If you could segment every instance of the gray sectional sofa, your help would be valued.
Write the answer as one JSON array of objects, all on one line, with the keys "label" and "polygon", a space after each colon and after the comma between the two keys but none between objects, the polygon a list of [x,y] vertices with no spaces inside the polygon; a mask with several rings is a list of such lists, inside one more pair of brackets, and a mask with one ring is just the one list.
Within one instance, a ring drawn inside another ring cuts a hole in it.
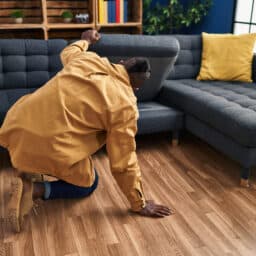
[{"label": "gray sectional sofa", "polygon": [[[248,180],[251,168],[256,165],[256,83],[227,82],[217,81],[197,81],[196,77],[200,69],[202,45],[201,35],[176,35],[180,45],[179,56],[166,81],[164,82],[163,87],[157,98],[157,102],[176,108],[184,113],[184,121],[185,129],[197,136],[236,161],[241,164],[241,176],[243,183]],[[252,64],[253,76],[256,74],[255,57]]]},{"label": "gray sectional sofa", "polygon": [[[138,105],[140,116],[138,122],[138,134],[166,131],[172,132],[174,140],[176,143],[180,129],[184,128],[241,164],[242,168],[241,177],[243,181],[248,181],[251,168],[256,165],[256,83],[249,84],[236,82],[206,81],[197,81],[196,77],[200,68],[202,45],[201,36],[197,35],[155,36],[103,35],[102,40],[90,49],[96,52],[102,56],[106,56],[114,62],[133,56],[149,56],[152,67],[152,77],[136,95],[138,99]],[[63,40],[9,40],[1,39],[0,44],[0,126],[9,108],[24,94],[33,92],[45,83],[59,71],[62,67],[59,56],[60,51],[68,44]],[[256,62],[254,58],[253,67],[253,74],[256,74]]]}]

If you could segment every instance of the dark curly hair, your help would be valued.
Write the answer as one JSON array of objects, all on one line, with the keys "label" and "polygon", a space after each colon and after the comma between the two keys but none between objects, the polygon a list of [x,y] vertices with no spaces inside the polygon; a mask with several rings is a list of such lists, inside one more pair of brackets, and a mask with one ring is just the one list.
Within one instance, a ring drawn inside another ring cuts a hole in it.
[{"label": "dark curly hair", "polygon": [[130,67],[127,67],[127,71],[130,73],[142,73],[151,72],[151,68],[149,60],[147,58],[139,57],[134,57],[133,59],[132,57],[133,63]]}]

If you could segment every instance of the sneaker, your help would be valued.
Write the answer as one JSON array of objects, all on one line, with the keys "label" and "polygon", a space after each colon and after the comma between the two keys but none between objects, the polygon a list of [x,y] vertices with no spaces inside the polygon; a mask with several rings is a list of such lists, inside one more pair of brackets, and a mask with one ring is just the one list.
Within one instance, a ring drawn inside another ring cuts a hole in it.
[{"label": "sneaker", "polygon": [[7,217],[8,221],[11,225],[11,228],[16,232],[20,232],[21,229],[20,224],[20,209],[21,201],[23,190],[23,184],[22,179],[17,177],[13,177],[11,183],[11,197],[7,207],[8,211],[8,215]]},{"label": "sneaker", "polygon": [[23,188],[21,200],[20,209],[20,226],[21,226],[24,220],[24,217],[29,214],[31,210],[32,210],[34,205],[33,198],[33,183],[31,180],[27,179],[22,179],[23,184]]}]

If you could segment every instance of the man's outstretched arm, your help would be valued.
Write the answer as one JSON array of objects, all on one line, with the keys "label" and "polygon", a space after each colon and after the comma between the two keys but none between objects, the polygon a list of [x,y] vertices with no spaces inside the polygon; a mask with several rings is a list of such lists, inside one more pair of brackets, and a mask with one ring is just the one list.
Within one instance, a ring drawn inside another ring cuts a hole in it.
[{"label": "man's outstretched arm", "polygon": [[136,148],[135,135],[137,131],[137,119],[136,112],[127,109],[122,111],[122,113],[109,113],[109,128],[107,132],[107,138],[106,145],[109,158],[111,171],[123,193],[124,193],[130,202],[132,210],[144,216],[154,216],[163,217],[171,214],[171,210],[167,207],[155,204],[153,201],[146,201],[143,191],[141,177],[140,166],[139,168],[136,152]]},{"label": "man's outstretched arm", "polygon": [[81,40],[78,41],[73,43],[66,47],[64,49],[61,53],[61,59],[62,63],[64,66],[72,60],[88,49],[89,45],[97,42],[100,38],[100,34],[95,30],[88,30],[84,32],[83,32],[81,36]]}]

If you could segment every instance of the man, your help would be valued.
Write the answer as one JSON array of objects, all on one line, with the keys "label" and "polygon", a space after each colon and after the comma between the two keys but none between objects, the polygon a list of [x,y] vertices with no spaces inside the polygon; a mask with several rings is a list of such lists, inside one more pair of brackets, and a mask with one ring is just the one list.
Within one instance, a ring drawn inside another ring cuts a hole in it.
[{"label": "man", "polygon": [[145,216],[156,216],[163,217],[171,214],[170,208],[156,204],[152,201],[146,201],[144,195],[141,182],[141,175],[136,154],[135,136],[137,129],[138,112],[134,93],[150,75],[150,66],[148,60],[144,58],[132,58],[117,64],[110,63],[107,58],[102,58],[92,52],[87,51],[89,45],[96,42],[100,39],[100,34],[95,30],[88,30],[82,34],[81,40],[72,44],[64,49],[61,54],[63,69],[54,77],[43,86],[33,93],[21,97],[9,110],[0,131],[0,144],[8,149],[13,167],[20,173],[28,173],[47,174],[58,178],[58,181],[50,182],[31,182],[23,174],[12,182],[13,192],[9,204],[11,221],[15,230],[19,231],[24,216],[28,214],[33,206],[33,199],[77,198],[86,197],[94,191],[98,183],[98,175],[93,166],[91,155],[105,144],[110,162],[111,171],[119,186],[130,202],[133,211]]}]

